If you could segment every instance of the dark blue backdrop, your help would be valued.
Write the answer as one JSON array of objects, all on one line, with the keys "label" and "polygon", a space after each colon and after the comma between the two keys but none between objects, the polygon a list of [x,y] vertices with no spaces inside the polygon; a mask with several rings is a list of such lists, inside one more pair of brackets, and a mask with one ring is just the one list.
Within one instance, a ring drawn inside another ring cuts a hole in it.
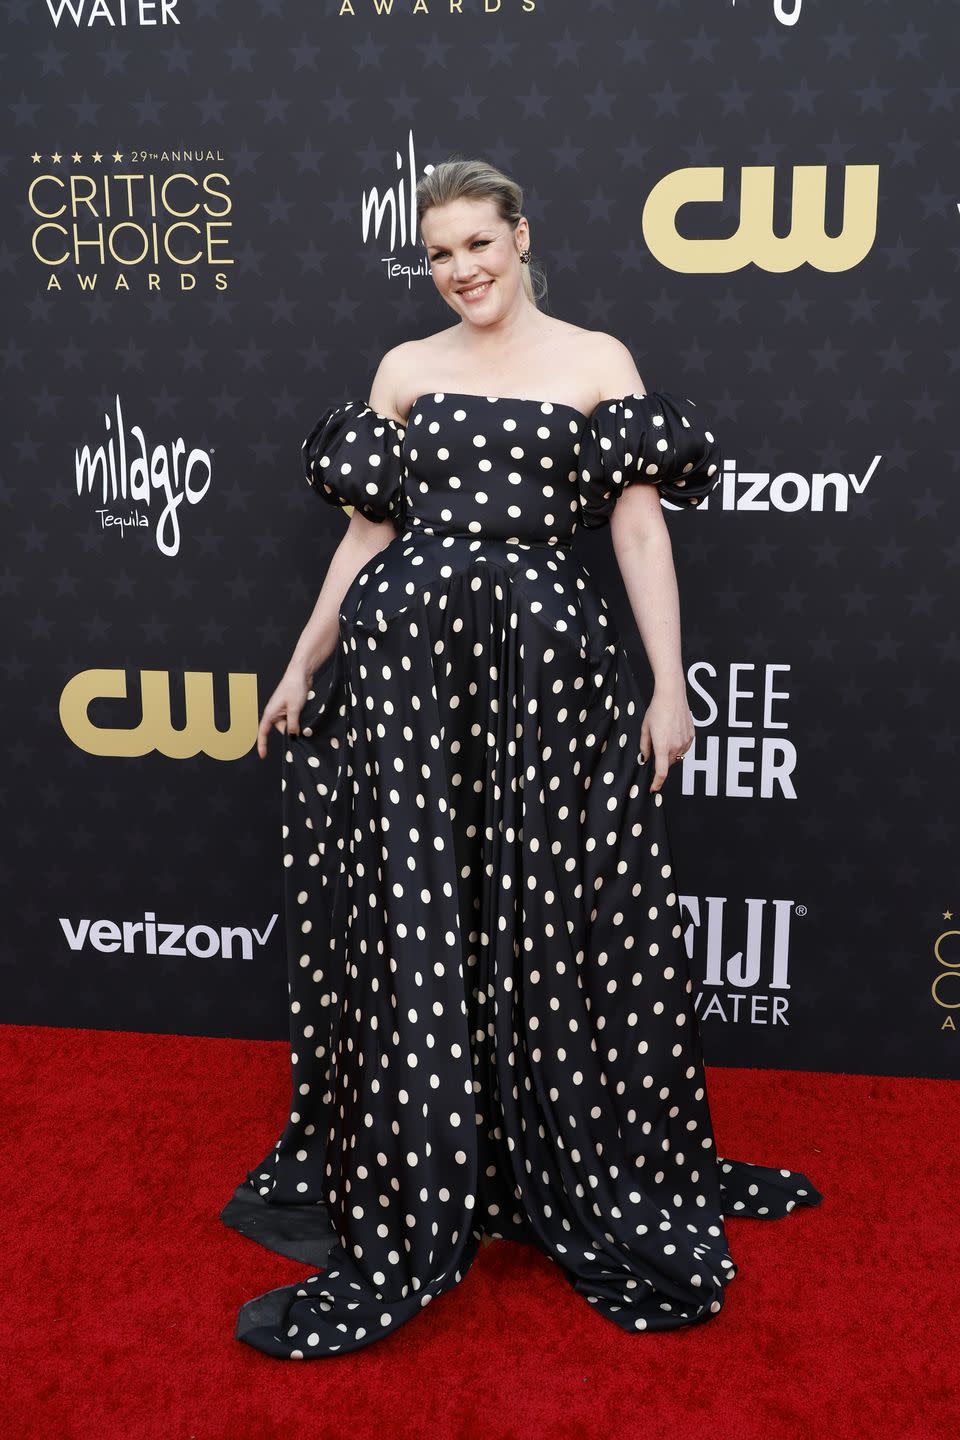
[{"label": "dark blue backdrop", "polygon": [[[435,293],[411,216],[411,184],[427,165],[452,155],[488,157],[519,179],[553,314],[624,339],[648,385],[703,400],[728,457],[724,484],[699,511],[671,512],[697,746],[666,791],[708,1062],[938,1076],[957,1073],[960,954],[956,880],[957,443],[955,426],[957,211],[953,188],[958,87],[948,82],[956,31],[947,4],[693,0],[682,3],[481,3],[337,7],[270,0],[126,8],[126,24],[51,3],[8,5],[4,371],[7,391],[5,720],[4,1015],[15,1022],[285,1037],[278,740],[263,764],[253,749],[257,720],[311,608],[344,521],[305,488],[299,445],[321,410],[343,398],[364,397],[385,348],[454,320]],[[646,667],[605,530],[578,536],[579,555],[614,605],[640,674]]]}]

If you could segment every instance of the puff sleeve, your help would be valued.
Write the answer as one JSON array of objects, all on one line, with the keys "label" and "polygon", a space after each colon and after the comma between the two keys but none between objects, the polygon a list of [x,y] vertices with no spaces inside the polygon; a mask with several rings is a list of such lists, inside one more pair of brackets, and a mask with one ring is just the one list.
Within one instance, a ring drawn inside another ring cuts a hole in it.
[{"label": "puff sleeve", "polygon": [[302,460],[307,483],[323,500],[340,507],[351,506],[372,521],[381,522],[389,518],[400,528],[403,523],[403,463],[401,449],[405,428],[393,419],[378,415],[363,401],[349,401],[330,407],[318,420],[302,444]]},{"label": "puff sleeve", "polygon": [[582,440],[578,466],[582,524],[588,527],[606,524],[623,488],[634,483],[654,483],[664,498],[675,504],[695,506],[709,495],[721,478],[723,458],[712,429],[691,400],[678,398],[666,392],[648,391],[643,397],[635,394],[602,402],[592,413]]}]

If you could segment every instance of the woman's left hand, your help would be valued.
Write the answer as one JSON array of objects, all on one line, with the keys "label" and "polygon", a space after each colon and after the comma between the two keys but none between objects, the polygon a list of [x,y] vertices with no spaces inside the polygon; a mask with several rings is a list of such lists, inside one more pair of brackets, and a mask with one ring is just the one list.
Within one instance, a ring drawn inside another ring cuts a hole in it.
[{"label": "woman's left hand", "polygon": [[695,734],[692,718],[684,692],[663,692],[656,689],[643,717],[640,744],[641,759],[643,763],[652,753],[655,759],[655,776],[650,788],[651,794],[659,791],[668,775],[671,764],[681,759],[693,741]]}]

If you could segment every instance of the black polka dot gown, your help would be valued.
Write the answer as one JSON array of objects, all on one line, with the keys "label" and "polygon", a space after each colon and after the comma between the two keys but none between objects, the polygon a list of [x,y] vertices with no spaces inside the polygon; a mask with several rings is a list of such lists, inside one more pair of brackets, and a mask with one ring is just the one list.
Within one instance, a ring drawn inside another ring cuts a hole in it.
[{"label": "black polka dot gown", "polygon": [[626,485],[652,482],[668,500],[696,506],[720,478],[721,451],[693,402],[655,391],[602,402],[589,417],[566,404],[442,392],[419,397],[404,427],[356,400],[327,409],[302,446],[308,482],[323,499],[395,525],[397,536],[359,570],[340,603],[338,647],[315,675],[298,734],[283,740],[283,853],[292,1053],[292,1110],[276,1146],[242,1181],[223,1213],[225,1223],[317,1272],[244,1303],[235,1334],[269,1355],[304,1360],[345,1354],[387,1336],[464,1278],[484,1234],[538,1245],[598,1313],[630,1333],[675,1328],[714,1317],[735,1274],[722,1216],[778,1217],[823,1198],[804,1174],[717,1156],[662,801],[648,792],[654,763],[639,758],[644,704],[604,600],[570,550],[577,527],[604,524]]}]

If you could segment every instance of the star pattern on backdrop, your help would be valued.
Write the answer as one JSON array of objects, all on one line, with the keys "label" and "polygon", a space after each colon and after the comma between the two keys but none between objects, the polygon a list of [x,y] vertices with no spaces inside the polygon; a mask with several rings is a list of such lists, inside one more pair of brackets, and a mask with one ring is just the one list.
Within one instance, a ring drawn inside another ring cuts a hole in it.
[{"label": "star pattern on backdrop", "polygon": [[[726,508],[718,490],[700,513],[666,513],[679,578],[686,663],[790,663],[787,736],[797,748],[796,800],[683,795],[677,771],[666,785],[679,862],[691,894],[795,896],[808,915],[792,923],[790,1027],[703,1025],[708,1060],[938,1074],[929,941],[949,900],[958,824],[947,784],[958,748],[952,678],[960,647],[950,582],[960,557],[951,408],[943,379],[957,374],[955,209],[947,140],[960,95],[948,66],[951,6],[883,2],[869,31],[811,4],[792,28],[776,23],[772,3],[651,5],[643,21],[616,0],[540,0],[535,14],[395,16],[341,18],[338,4],[197,2],[187,23],[154,31],[54,28],[45,7],[9,0],[3,8],[19,63],[8,87],[7,213],[20,219],[0,248],[9,295],[0,366],[14,402],[0,500],[10,542],[0,582],[18,620],[7,650],[7,798],[14,849],[0,870],[9,923],[0,945],[21,1021],[282,1034],[283,980],[276,947],[242,971],[224,958],[156,972],[131,955],[68,951],[52,915],[98,914],[118,921],[171,907],[197,923],[263,925],[278,905],[275,764],[94,757],[77,748],[57,721],[58,694],[71,676],[94,666],[126,672],[132,702],[96,701],[99,723],[129,725],[139,669],[169,670],[175,714],[186,669],[214,673],[217,724],[228,725],[227,673],[257,674],[261,705],[280,676],[343,529],[301,482],[298,447],[320,410],[344,397],[363,397],[388,346],[454,323],[427,275],[388,277],[384,258],[422,266],[423,247],[361,232],[361,195],[393,186],[412,131],[418,166],[452,155],[483,155],[521,178],[535,257],[547,271],[549,314],[623,339],[648,385],[691,395],[713,417],[741,497],[744,475],[862,475],[880,457],[865,493],[849,490],[847,511]],[[30,253],[27,185],[42,169],[63,176],[125,169],[131,129],[150,150],[203,142],[231,183],[228,288],[217,293],[206,266],[192,295],[179,294],[172,265],[151,293],[142,266],[105,266],[95,292],[79,293],[67,268],[56,294]],[[775,166],[774,230],[788,233],[792,165],[824,164],[832,232],[840,225],[845,164],[879,165],[878,228],[869,253],[851,270],[677,274],[650,253],[641,230],[644,199],[662,175],[685,166],[723,166],[727,188],[709,223],[729,235],[739,220],[739,166]],[[99,443],[116,396],[151,446],[183,441],[212,455],[212,490],[198,507],[180,506],[181,552],[161,557],[150,530],[111,531],[76,494],[74,449]],[[632,666],[647,666],[605,531],[578,536],[578,556],[607,595]],[[44,870],[44,896],[24,880]]]}]

